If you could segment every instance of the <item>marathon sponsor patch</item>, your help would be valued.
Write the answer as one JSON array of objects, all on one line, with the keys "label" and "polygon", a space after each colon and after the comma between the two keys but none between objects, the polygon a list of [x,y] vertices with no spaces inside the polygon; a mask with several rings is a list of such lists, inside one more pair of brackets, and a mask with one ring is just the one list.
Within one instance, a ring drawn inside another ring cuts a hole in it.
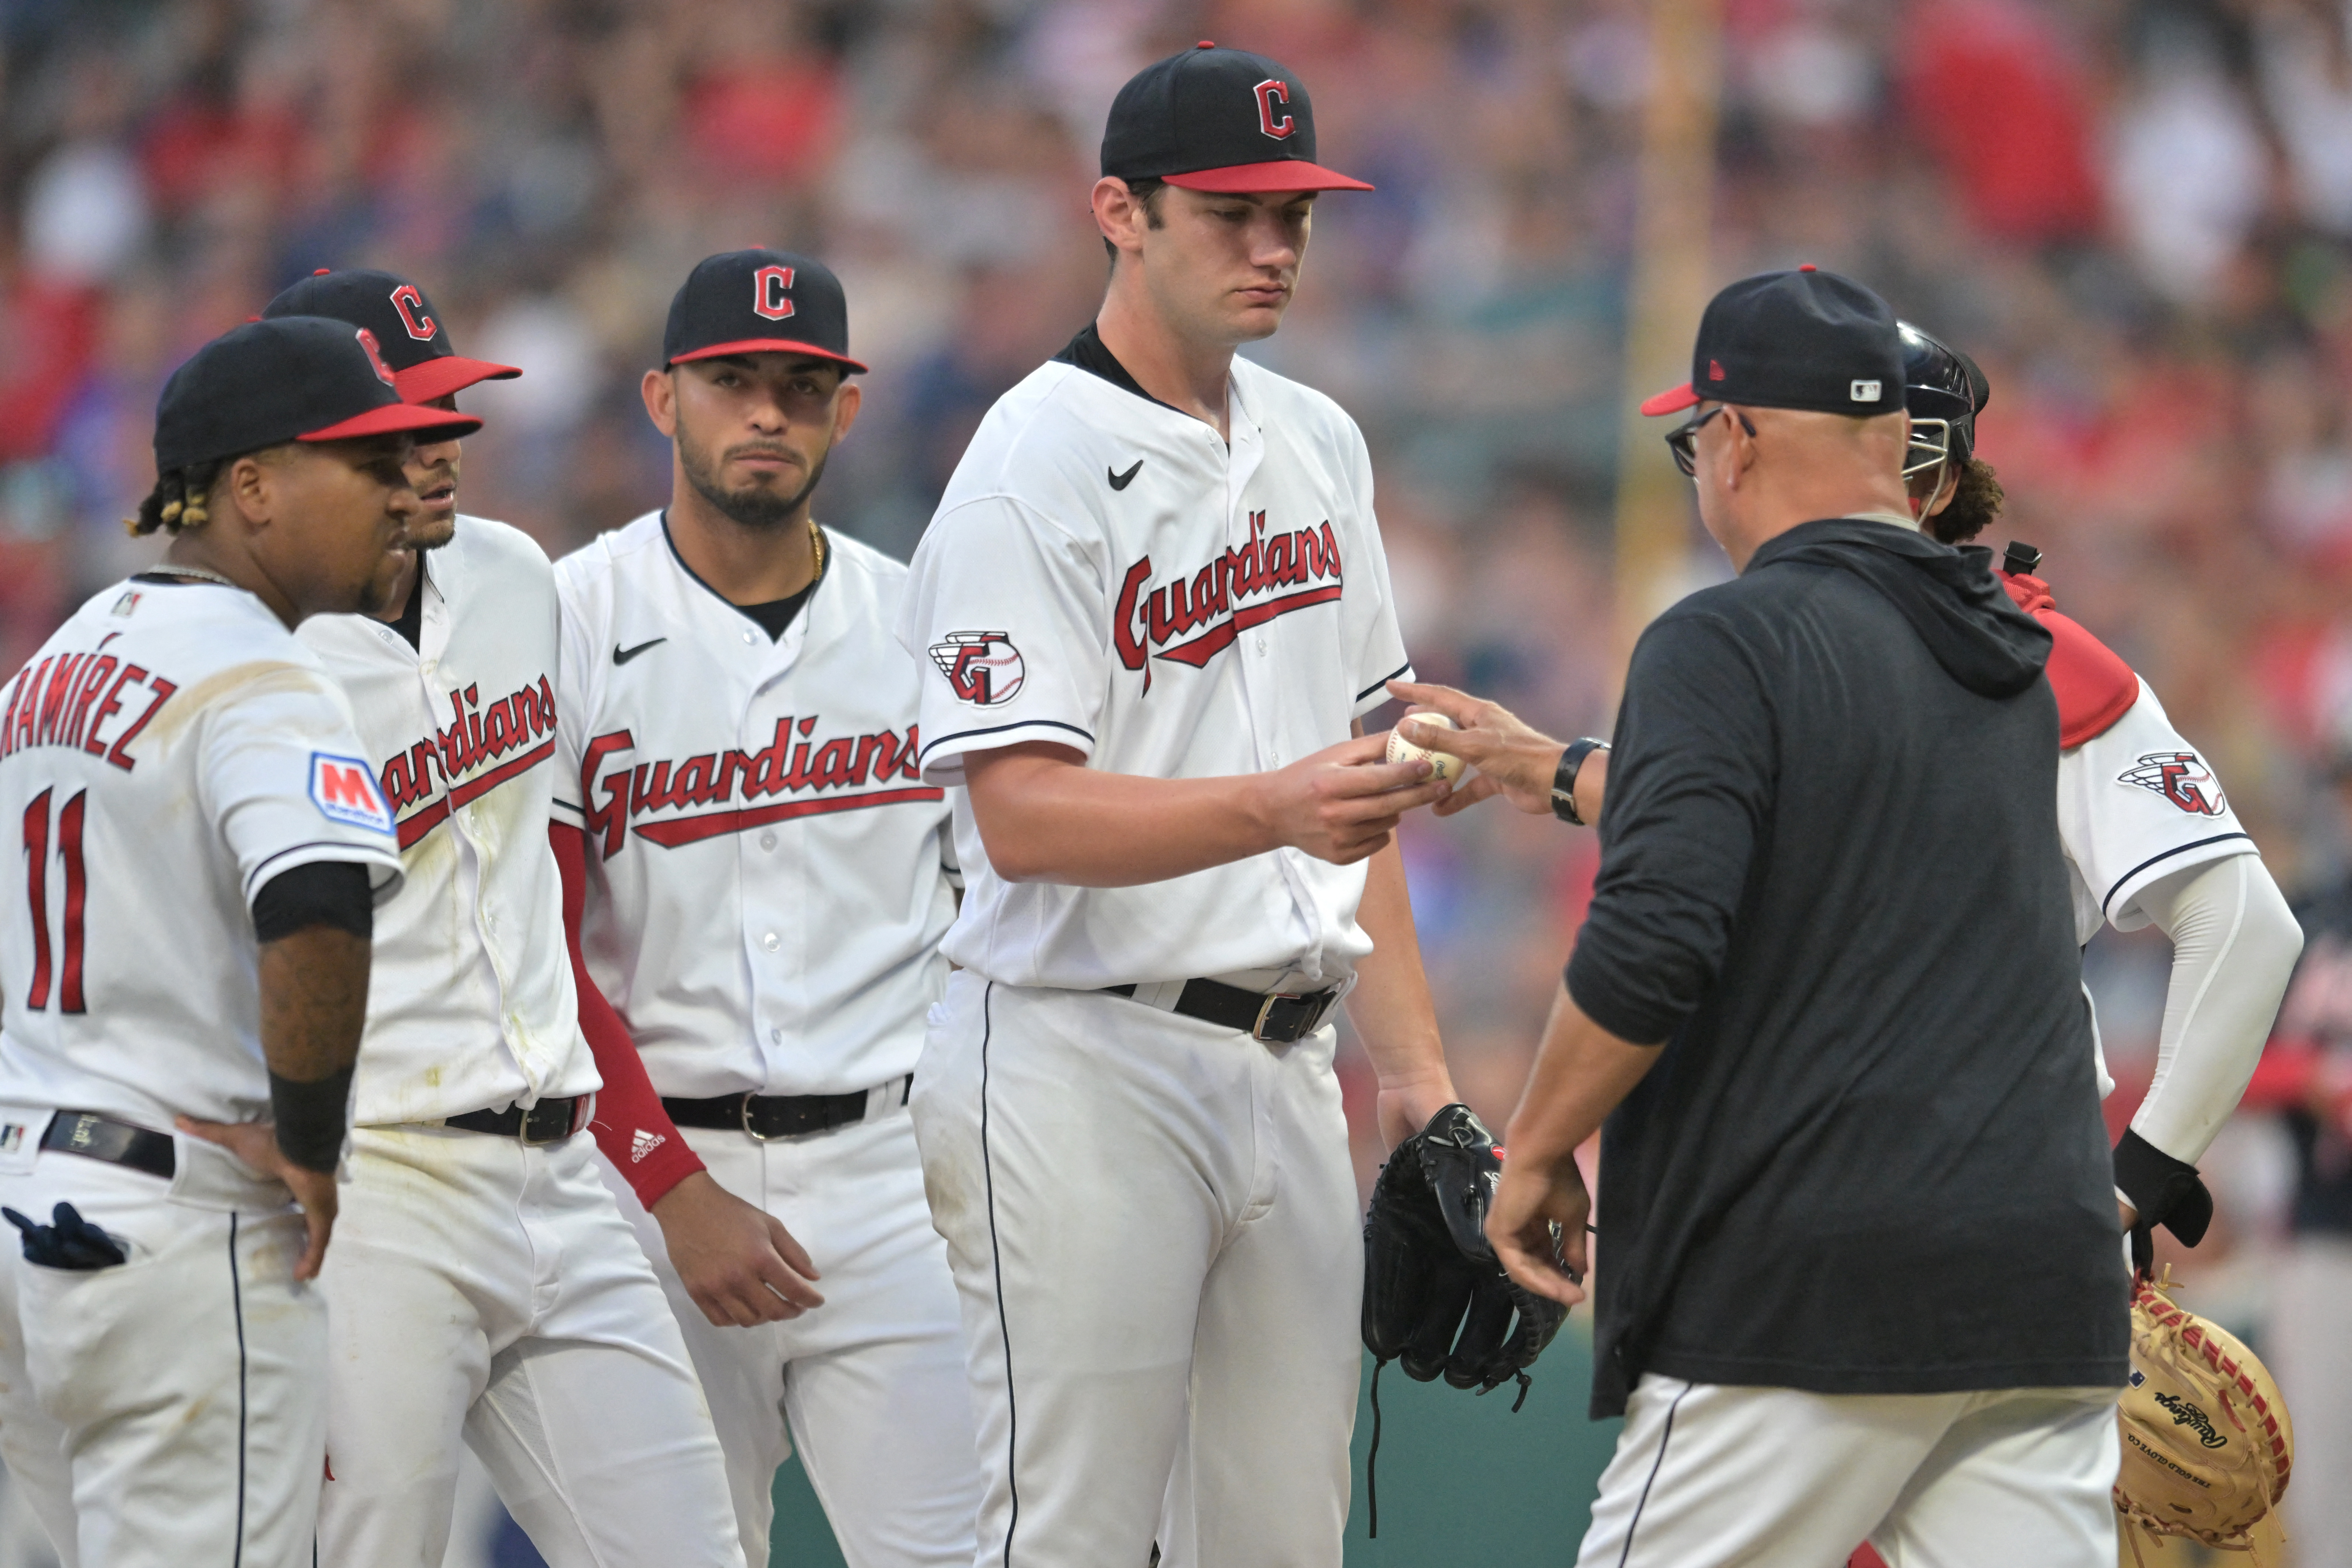
[{"label": "marathon sponsor patch", "polygon": [[2142,754],[2135,765],[2117,776],[2117,784],[2143,788],[2162,796],[2183,812],[2217,817],[2228,808],[2225,798],[2217,780],[2197,753],[2188,751]]},{"label": "marathon sponsor patch", "polygon": [[314,805],[331,820],[392,836],[395,832],[394,818],[368,764],[360,759],[322,752],[311,753],[310,794]]},{"label": "marathon sponsor patch", "polygon": [[928,653],[948,680],[958,700],[978,706],[994,706],[1011,700],[1020,690],[1026,677],[1023,657],[1003,631],[958,631],[947,633],[943,641],[929,646]]}]

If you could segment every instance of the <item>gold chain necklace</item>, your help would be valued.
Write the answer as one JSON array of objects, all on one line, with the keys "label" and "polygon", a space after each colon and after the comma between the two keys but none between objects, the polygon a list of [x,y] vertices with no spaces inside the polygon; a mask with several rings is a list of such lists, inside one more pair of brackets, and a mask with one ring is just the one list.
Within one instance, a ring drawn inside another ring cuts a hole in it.
[{"label": "gold chain necklace", "polygon": [[824,571],[826,557],[826,549],[824,532],[812,517],[808,522],[815,563],[811,586],[820,580]]},{"label": "gold chain necklace", "polygon": [[147,569],[152,573],[206,581],[222,585],[241,589],[242,585],[223,575],[205,569],[176,564],[160,564]]}]

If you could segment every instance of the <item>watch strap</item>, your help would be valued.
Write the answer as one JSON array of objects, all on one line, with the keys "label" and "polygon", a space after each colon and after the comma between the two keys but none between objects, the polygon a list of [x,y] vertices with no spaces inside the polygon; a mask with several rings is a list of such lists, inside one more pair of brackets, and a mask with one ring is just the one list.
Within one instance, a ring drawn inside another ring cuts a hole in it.
[{"label": "watch strap", "polygon": [[1554,814],[1561,820],[1573,826],[1586,826],[1577,810],[1574,796],[1574,785],[1584,762],[1593,751],[1609,751],[1608,742],[1594,737],[1579,738],[1565,748],[1556,770],[1551,790],[1551,804]]}]

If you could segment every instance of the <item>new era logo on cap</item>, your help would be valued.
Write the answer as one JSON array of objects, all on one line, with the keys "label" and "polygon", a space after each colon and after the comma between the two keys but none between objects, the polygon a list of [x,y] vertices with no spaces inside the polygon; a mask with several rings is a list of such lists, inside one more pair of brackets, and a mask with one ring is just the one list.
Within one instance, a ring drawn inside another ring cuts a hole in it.
[{"label": "new era logo on cap", "polygon": [[864,372],[867,366],[849,356],[845,298],[837,278],[819,261],[790,253],[756,248],[718,254],[698,263],[672,301],[664,338],[666,365],[719,356],[769,353],[801,354],[835,362],[848,372]]},{"label": "new era logo on cap", "polygon": [[1307,90],[1297,76],[1269,58],[1203,40],[1193,48],[1148,66],[1121,89],[1109,112],[1101,150],[1102,174],[1124,180],[1150,178],[1209,193],[1252,193],[1372,188],[1370,184],[1317,164],[1313,112]]},{"label": "new era logo on cap", "polygon": [[516,367],[467,358],[456,353],[445,327],[418,284],[396,275],[373,269],[337,271],[322,268],[278,294],[263,310],[263,319],[315,315],[348,321],[368,331],[372,345],[405,400],[427,404],[488,379],[510,379],[521,374]]}]

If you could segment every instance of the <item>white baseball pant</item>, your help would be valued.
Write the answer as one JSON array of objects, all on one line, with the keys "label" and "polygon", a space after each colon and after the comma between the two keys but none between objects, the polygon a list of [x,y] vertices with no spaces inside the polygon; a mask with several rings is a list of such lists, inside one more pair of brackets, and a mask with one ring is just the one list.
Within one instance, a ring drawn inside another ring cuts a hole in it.
[{"label": "white baseball pant", "polygon": [[[125,1247],[127,1262],[87,1272],[29,1264],[8,1230],[0,1277],[0,1453],[68,1568],[182,1568],[196,1563],[239,1563],[247,1568],[309,1568],[325,1435],[325,1308],[319,1292],[292,1279],[306,1234],[281,1185],[258,1182],[240,1165],[226,1179],[253,1200],[244,1210],[184,1201],[190,1176],[235,1165],[226,1154],[179,1138],[180,1182],[65,1152],[39,1152],[0,1173],[0,1203],[46,1225],[61,1200]],[[45,1111],[29,1119],[32,1137],[47,1123]]]},{"label": "white baseball pant", "polygon": [[1576,1568],[1682,1568],[1695,1563],[1806,1568],[1840,1563],[1866,1538],[1892,1568],[1982,1568],[1988,1564],[2032,1564],[2036,1568],[2114,1568],[2118,1546],[2111,1492],[2119,1463],[2116,1389],[2021,1389],[1923,1394],[1827,1395],[1783,1388],[1695,1384],[1645,1373],[1633,1391],[1613,1457],[1603,1474]]},{"label": "white baseball pant", "polygon": [[2296,1444],[2294,1477],[2282,1505],[2298,1568],[2352,1568],[2352,1237],[2308,1232],[2294,1237],[2278,1274],[2263,1348],[2289,1406]]},{"label": "white baseball pant", "polygon": [[984,1490],[975,1563],[982,1568],[1091,1568],[1145,1563],[1156,1540],[1167,1568],[1338,1568],[1349,1494],[1349,1448],[1360,1370],[1361,1223],[1328,1027],[1285,1047],[1110,994],[1009,987],[959,971],[935,1010],[911,1100],[934,1222],[948,1242],[977,1408]]},{"label": "white baseball pant", "polygon": [[599,1176],[590,1135],[531,1148],[512,1138],[430,1127],[355,1128],[341,1193],[341,1214],[321,1282],[330,1310],[327,1478],[319,1510],[319,1562],[339,1568],[440,1568],[451,1525],[460,1436],[481,1459],[507,1506],[552,1568],[661,1563],[666,1568],[743,1568],[718,1442],[674,1321],[636,1240]]},{"label": "white baseball pant", "polygon": [[759,1568],[769,1563],[774,1475],[795,1444],[849,1568],[965,1568],[971,1562],[981,1488],[955,1289],[927,1206],[911,1121],[894,1096],[874,1119],[817,1133],[761,1142],[741,1132],[688,1128],[682,1133],[723,1189],[773,1214],[803,1246],[820,1272],[824,1305],[790,1321],[749,1327],[714,1327],[687,1294],[670,1261],[659,1226],[608,1163],[599,1163],[663,1284],[708,1398],[727,1466],[746,1561]]}]

